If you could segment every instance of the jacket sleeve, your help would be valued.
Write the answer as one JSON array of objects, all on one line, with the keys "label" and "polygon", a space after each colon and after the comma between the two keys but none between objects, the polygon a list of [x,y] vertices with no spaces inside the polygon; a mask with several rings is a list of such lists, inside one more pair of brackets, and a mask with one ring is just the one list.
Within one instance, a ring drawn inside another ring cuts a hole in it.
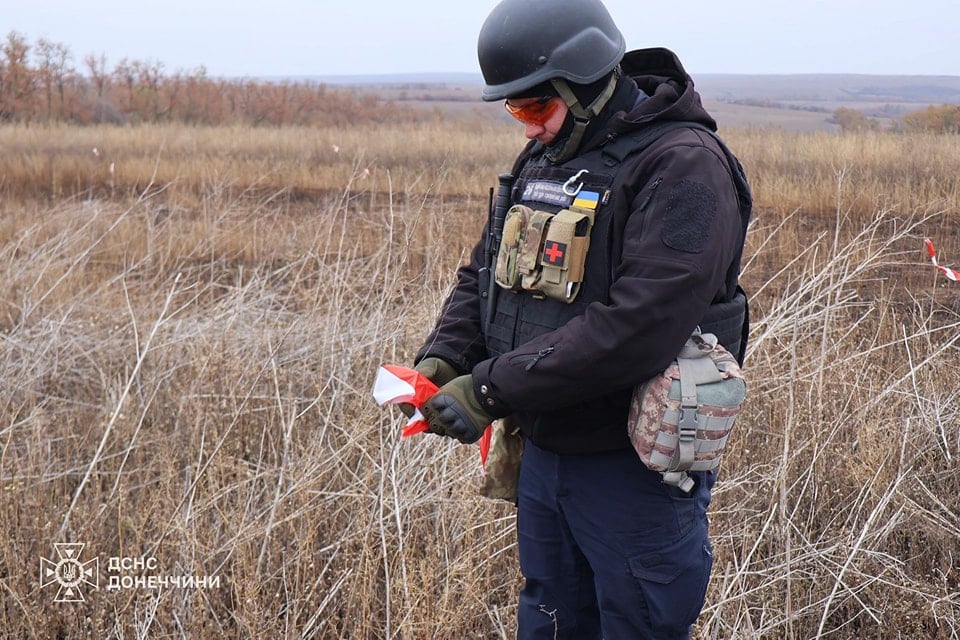
[{"label": "jacket sleeve", "polygon": [[[479,292],[480,286],[479,272],[483,264],[483,243],[481,239],[473,248],[469,262],[457,270],[455,287],[445,300],[434,328],[417,354],[415,360],[416,364],[426,357],[438,357],[448,362],[461,374],[469,373],[475,364],[487,356],[481,329],[480,302]],[[480,237],[486,238],[486,228]]]},{"label": "jacket sleeve", "polygon": [[[700,143],[672,145],[644,163],[629,196],[620,195],[630,203],[623,234],[622,256],[615,268],[608,304],[594,303],[562,327],[543,334],[511,352],[480,362],[473,368],[475,393],[490,415],[500,418],[516,411],[535,411],[561,408],[630,388],[665,369],[704,315],[714,296],[724,285],[726,271],[742,241],[736,191],[724,161],[719,158],[717,150]],[[655,197],[648,196],[655,183]]]}]

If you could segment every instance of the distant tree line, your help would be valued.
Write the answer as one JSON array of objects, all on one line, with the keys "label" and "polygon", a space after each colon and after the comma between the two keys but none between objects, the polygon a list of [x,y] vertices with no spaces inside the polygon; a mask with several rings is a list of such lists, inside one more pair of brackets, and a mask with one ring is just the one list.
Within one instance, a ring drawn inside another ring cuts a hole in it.
[{"label": "distant tree line", "polygon": [[956,134],[960,133],[960,105],[950,104],[946,104],[938,106],[930,106],[925,109],[907,114],[902,117],[902,121],[906,130],[952,133]]},{"label": "distant tree line", "polygon": [[[960,105],[950,104],[936,106],[932,105],[924,109],[911,112],[903,115],[888,128],[894,130],[940,133],[960,134]],[[882,129],[881,122],[860,110],[844,107],[840,107],[833,112],[831,121],[839,126],[842,131],[878,131]]]},{"label": "distant tree line", "polygon": [[348,90],[332,90],[323,84],[303,82],[275,82],[246,79],[222,79],[209,77],[203,66],[189,72],[165,73],[163,63],[123,59],[109,69],[104,54],[85,56],[78,68],[71,52],[65,45],[40,38],[32,45],[18,32],[10,32],[0,45],[0,122],[65,122],[78,124],[179,122],[205,125],[244,124],[272,126],[289,125],[314,125],[343,126],[364,122],[416,120],[419,114],[415,110],[382,100],[371,94],[360,95]]},{"label": "distant tree line", "polygon": [[[87,54],[78,65],[67,46],[41,38],[31,45],[24,36],[12,30],[0,44],[0,122],[46,123],[61,122],[80,124],[177,122],[208,125],[243,124],[271,126],[292,125],[347,126],[364,122],[413,121],[429,116],[425,112],[379,98],[374,94],[332,89],[321,83],[212,78],[202,66],[194,70],[166,73],[162,62],[122,59],[110,68],[104,55]],[[946,104],[904,114],[891,128],[897,130],[960,133],[960,105]],[[844,131],[881,130],[880,122],[859,110],[844,107],[834,110],[831,120]],[[402,89],[426,89],[426,85],[413,84]],[[412,97],[402,92],[399,100],[408,100]]]}]

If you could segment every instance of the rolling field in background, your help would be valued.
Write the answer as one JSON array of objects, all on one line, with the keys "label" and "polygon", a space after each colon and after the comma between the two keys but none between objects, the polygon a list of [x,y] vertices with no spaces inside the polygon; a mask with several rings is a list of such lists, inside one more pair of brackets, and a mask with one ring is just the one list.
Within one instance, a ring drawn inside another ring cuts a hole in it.
[{"label": "rolling field in background", "polygon": [[[350,127],[2,126],[0,137],[0,636],[49,638],[512,638],[518,589],[513,506],[479,498],[477,449],[428,436],[400,440],[401,414],[375,406],[370,389],[380,363],[409,364],[486,219],[488,191],[524,142],[518,128],[470,107],[423,123]],[[696,639],[960,638],[960,351],[960,286],[936,273],[923,249],[923,237],[933,238],[943,264],[960,267],[960,148],[955,135],[841,133],[731,123],[722,130],[745,167],[757,200],[744,261],[743,284],[753,298],[748,400],[720,473],[710,512],[716,564]],[[64,594],[45,568],[81,567],[74,589],[84,602],[54,602]],[[64,559],[64,543],[85,544],[75,566]],[[97,569],[98,584],[83,580],[83,569]]]}]

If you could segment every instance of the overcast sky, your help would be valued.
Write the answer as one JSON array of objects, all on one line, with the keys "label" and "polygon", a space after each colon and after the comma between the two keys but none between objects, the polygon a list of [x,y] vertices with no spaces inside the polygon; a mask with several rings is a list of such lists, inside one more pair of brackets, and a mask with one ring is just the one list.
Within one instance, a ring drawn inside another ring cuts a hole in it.
[{"label": "overcast sky", "polygon": [[[136,0],[3,0],[0,16],[0,36],[15,30],[33,44],[40,37],[67,45],[78,68],[87,54],[105,54],[110,67],[122,58],[163,63],[166,72],[204,67],[213,76],[338,75],[438,72],[477,72],[476,41],[479,29],[496,0]],[[641,0],[607,0],[606,5],[626,37],[628,49],[665,45],[677,52],[689,73],[853,73],[927,75],[960,75],[960,0],[687,0],[680,2]]]}]

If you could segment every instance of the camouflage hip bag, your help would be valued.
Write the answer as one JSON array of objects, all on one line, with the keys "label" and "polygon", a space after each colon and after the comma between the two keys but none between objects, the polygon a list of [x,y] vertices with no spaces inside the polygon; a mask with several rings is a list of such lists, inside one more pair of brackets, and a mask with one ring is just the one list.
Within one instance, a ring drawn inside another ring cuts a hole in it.
[{"label": "camouflage hip bag", "polygon": [[746,380],[735,358],[718,343],[714,334],[700,334],[698,330],[692,335],[674,361],[659,375],[637,386],[632,397],[628,421],[628,433],[632,444],[646,466],[662,474],[664,482],[689,493],[695,482],[685,472],[712,470],[719,465],[731,431],[746,394]]}]

